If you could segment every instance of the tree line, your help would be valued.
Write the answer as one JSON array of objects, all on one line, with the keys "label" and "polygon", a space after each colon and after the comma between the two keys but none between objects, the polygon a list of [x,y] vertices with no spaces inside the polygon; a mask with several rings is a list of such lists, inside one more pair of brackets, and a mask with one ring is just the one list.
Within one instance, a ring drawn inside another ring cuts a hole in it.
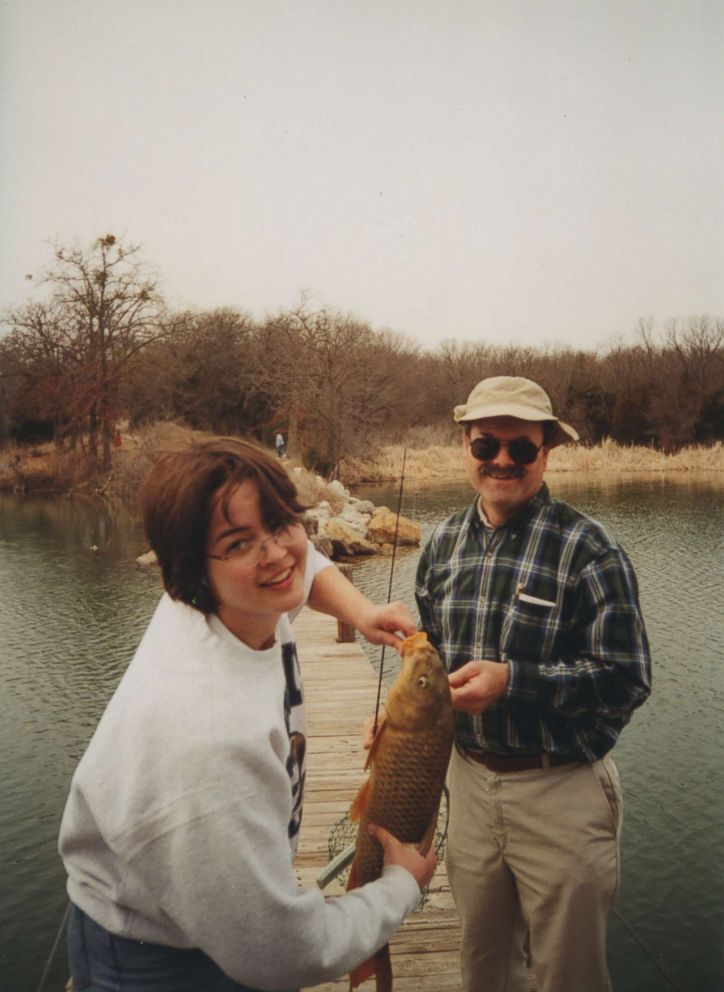
[{"label": "tree line", "polygon": [[236,309],[170,312],[139,249],[108,234],[87,248],[57,246],[36,298],[4,313],[0,352],[0,444],[52,439],[60,446],[82,449],[98,468],[108,468],[119,422],[127,419],[132,430],[157,420],[173,420],[199,430],[250,436],[269,444],[278,429],[309,467],[333,475],[343,454],[364,454],[379,443],[452,440],[451,411],[483,376],[502,374],[525,375],[541,383],[548,392],[558,415],[577,426],[584,442],[594,443],[608,436],[623,444],[643,444],[670,451],[692,443],[710,444],[724,436],[724,320],[705,315],[670,321],[660,329],[649,319],[641,319],[630,342],[617,341],[602,353],[580,348],[539,348],[449,341],[428,352],[404,336],[374,329],[359,319],[326,308],[314,309],[304,297],[297,307],[257,322]]}]

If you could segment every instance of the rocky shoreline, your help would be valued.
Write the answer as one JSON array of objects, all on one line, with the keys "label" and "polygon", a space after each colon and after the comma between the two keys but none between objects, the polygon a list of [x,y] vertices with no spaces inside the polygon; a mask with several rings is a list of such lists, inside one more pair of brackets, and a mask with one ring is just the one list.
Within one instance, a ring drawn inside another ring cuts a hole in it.
[{"label": "rocky shoreline", "polygon": [[338,480],[327,484],[333,495],[343,500],[343,509],[335,514],[330,503],[326,498],[305,513],[304,522],[313,544],[328,557],[334,560],[344,560],[361,556],[390,553],[395,543],[399,546],[419,546],[421,538],[420,526],[402,515],[398,516],[386,506],[375,506],[371,501],[359,499],[351,495]]}]

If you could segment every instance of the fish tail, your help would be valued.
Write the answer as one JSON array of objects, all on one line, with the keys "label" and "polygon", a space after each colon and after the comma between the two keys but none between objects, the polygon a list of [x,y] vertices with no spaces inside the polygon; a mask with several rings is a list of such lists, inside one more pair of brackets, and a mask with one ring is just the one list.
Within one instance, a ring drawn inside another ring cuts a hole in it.
[{"label": "fish tail", "polygon": [[350,982],[350,989],[355,989],[363,982],[375,975],[375,957],[371,957],[360,965],[349,974]]},{"label": "fish tail", "polygon": [[389,945],[386,944],[372,957],[350,972],[350,989],[354,989],[368,979],[374,976],[376,980],[376,992],[392,992],[392,975]]},{"label": "fish tail", "polygon": [[392,992],[393,985],[391,963],[389,946],[387,943],[375,956],[376,992]]}]

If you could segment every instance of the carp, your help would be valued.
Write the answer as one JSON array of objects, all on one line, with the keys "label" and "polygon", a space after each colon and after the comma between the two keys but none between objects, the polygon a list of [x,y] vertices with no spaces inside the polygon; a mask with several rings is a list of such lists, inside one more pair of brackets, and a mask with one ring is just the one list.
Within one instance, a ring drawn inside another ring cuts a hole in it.
[{"label": "carp", "polygon": [[[385,828],[403,842],[415,843],[424,855],[433,843],[441,798],[453,742],[454,722],[448,678],[438,653],[428,641],[425,633],[419,632],[406,638],[401,644],[402,668],[390,691],[385,705],[386,717],[375,736],[364,767],[370,772],[350,808],[350,818],[360,822],[347,890],[352,889],[380,877],[383,866],[383,849],[367,830],[370,821]],[[375,974],[377,992],[390,992],[392,984],[389,944],[349,974],[352,989]]]}]

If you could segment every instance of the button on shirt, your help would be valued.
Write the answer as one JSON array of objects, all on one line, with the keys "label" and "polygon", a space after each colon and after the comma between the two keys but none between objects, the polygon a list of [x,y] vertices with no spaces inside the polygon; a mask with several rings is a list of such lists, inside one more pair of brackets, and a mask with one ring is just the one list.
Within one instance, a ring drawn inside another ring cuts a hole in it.
[{"label": "button on shirt", "polygon": [[650,655],[639,603],[636,577],[626,554],[599,523],[551,496],[545,484],[535,497],[513,518],[498,528],[487,527],[478,514],[477,501],[439,524],[422,553],[417,571],[416,596],[422,626],[438,649],[448,671],[454,671],[472,659],[508,662],[511,675],[504,695],[480,716],[456,712],[456,738],[459,744],[503,754],[522,754],[542,751],[578,760],[595,761],[612,749],[622,728],[650,693]]}]

